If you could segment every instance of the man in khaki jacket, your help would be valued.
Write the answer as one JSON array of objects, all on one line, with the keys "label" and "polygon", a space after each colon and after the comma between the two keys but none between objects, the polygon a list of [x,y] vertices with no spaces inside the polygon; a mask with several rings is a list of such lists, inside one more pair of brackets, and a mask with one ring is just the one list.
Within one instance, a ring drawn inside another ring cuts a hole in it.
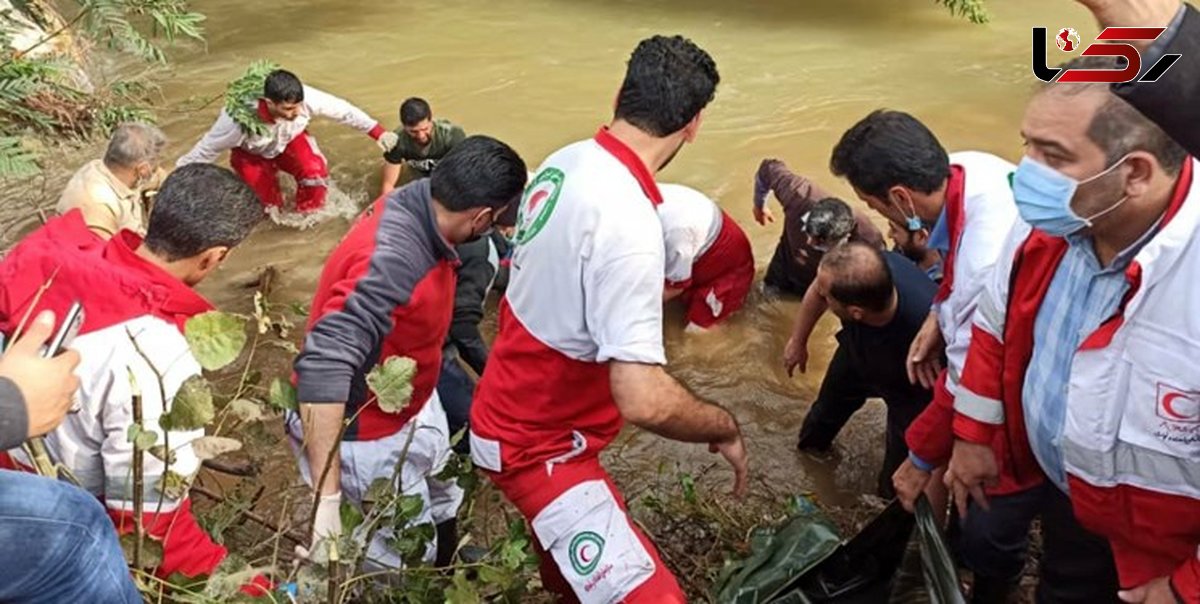
[{"label": "man in khaki jacket", "polygon": [[90,161],[77,171],[69,181],[60,198],[56,211],[63,213],[75,208],[80,208],[88,227],[102,238],[108,239],[123,229],[129,229],[141,235],[145,233],[145,225],[148,209],[143,202],[143,194],[156,188],[165,175],[159,166],[162,151],[166,143],[166,137],[157,127],[142,123],[133,122],[121,124],[115,129],[103,158]]}]

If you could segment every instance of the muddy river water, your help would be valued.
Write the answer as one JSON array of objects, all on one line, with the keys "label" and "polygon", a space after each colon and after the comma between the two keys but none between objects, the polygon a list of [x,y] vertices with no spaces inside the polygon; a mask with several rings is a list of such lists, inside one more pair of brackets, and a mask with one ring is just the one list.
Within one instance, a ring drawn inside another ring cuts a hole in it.
[{"label": "muddy river water", "polygon": [[[741,223],[750,235],[761,272],[771,255],[782,225],[757,226],[750,217],[753,173],[762,157],[777,157],[852,201],[849,187],[828,175],[829,151],[844,129],[876,107],[903,108],[927,122],[949,150],[980,149],[1016,160],[1022,151],[1017,125],[1033,83],[1029,65],[1030,26],[1074,27],[1088,40],[1096,31],[1089,15],[1068,0],[991,0],[993,22],[982,27],[954,18],[930,0],[740,0],[438,0],[278,0],[266,3],[231,0],[195,0],[194,7],[207,15],[207,45],[174,52],[173,73],[162,88],[168,106],[192,106],[216,95],[254,59],[271,59],[296,72],[307,83],[349,99],[392,128],[398,126],[398,101],[413,94],[430,100],[436,115],[460,123],[468,132],[492,134],[512,144],[532,167],[561,145],[588,136],[607,118],[628,54],[639,39],[655,33],[684,33],[715,57],[722,79],[699,136],[660,177],[661,181],[686,183],[711,195]],[[845,429],[830,459],[811,459],[794,451],[795,436],[832,351],[836,323],[826,318],[814,339],[809,373],[789,380],[779,360],[798,302],[793,300],[767,301],[756,293],[745,309],[713,335],[683,335],[678,311],[668,315],[667,338],[671,372],[697,392],[732,409],[746,428],[755,473],[783,491],[811,490],[833,503],[871,491],[882,454],[882,405],[874,401]],[[246,291],[239,287],[266,263],[279,268],[274,299],[309,301],[324,258],[347,227],[337,218],[304,232],[268,224],[237,252],[202,290],[219,305],[245,306]],[[378,189],[379,153],[367,137],[332,123],[313,127],[340,189],[364,204]],[[656,472],[664,461],[695,471],[716,461],[705,450],[636,433],[621,454],[622,462]],[[160,112],[173,158],[184,152],[213,122],[220,100],[203,109]]]}]

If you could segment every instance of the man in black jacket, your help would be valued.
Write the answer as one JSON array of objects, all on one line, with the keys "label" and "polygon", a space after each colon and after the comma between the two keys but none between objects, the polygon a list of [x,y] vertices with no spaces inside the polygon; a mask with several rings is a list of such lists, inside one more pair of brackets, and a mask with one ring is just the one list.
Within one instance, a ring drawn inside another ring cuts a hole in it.
[{"label": "man in black jacket", "polygon": [[[479,326],[484,314],[484,305],[489,291],[498,284],[504,258],[508,255],[510,245],[507,238],[514,228],[516,216],[516,204],[497,218],[495,231],[476,240],[456,246],[460,262],[457,273],[454,313],[448,337],[445,344],[437,391],[446,412],[450,434],[455,435],[466,426],[476,381],[464,370],[463,363],[478,376],[482,376],[490,349],[481,334]],[[469,439],[464,437],[454,446],[457,453],[469,454]]]},{"label": "man in black jacket", "polygon": [[1181,58],[1155,82],[1132,82],[1113,85],[1114,93],[1128,102],[1157,124],[1193,156],[1200,156],[1200,11],[1179,0],[1077,0],[1093,12],[1102,27],[1116,26],[1163,27],[1167,29],[1154,41],[1131,41],[1141,53],[1142,75],[1165,54],[1179,54]]}]

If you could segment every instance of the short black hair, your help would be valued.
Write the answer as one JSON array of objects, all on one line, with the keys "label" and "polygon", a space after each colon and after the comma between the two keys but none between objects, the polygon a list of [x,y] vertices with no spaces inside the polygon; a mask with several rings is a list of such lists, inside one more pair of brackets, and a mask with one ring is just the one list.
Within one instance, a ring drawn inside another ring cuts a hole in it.
[{"label": "short black hair", "polygon": [[298,103],[304,101],[304,93],[303,86],[299,78],[291,72],[282,69],[278,69],[269,73],[264,82],[264,98],[276,103]]},{"label": "short black hair", "polygon": [[848,306],[857,306],[872,312],[881,312],[887,310],[894,292],[893,278],[885,257],[882,251],[864,242],[852,241],[832,249],[823,256],[820,266],[831,273],[833,277],[829,292],[830,296],[842,304]]},{"label": "short black hair", "polygon": [[[1188,154],[1180,145],[1157,125],[1123,99],[1112,93],[1111,87],[1105,83],[1060,83],[1056,82],[1042,86],[1042,91],[1051,91],[1072,95],[1087,91],[1099,92],[1107,96],[1106,100],[1097,110],[1088,126],[1087,137],[1105,152],[1107,163],[1111,165],[1129,153],[1135,151],[1144,151],[1153,155],[1166,173],[1173,175],[1178,174]],[[1123,57],[1103,56],[1079,56],[1061,65],[1062,69],[1115,70],[1125,68],[1126,62]]]},{"label": "short black hair", "polygon": [[221,246],[234,247],[244,240],[263,217],[263,209],[253,190],[230,170],[210,164],[194,163],[177,168],[166,178],[155,199],[155,203],[148,221],[147,232],[144,242],[150,252],[170,262],[193,257],[211,248]]},{"label": "short black hair", "polygon": [[430,176],[431,195],[442,205],[452,211],[460,211],[480,207],[500,208],[517,202],[524,188],[527,177],[526,165],[517,153],[505,143],[489,136],[475,135],[467,138],[457,145],[438,162]]},{"label": "short black hair", "polygon": [[664,137],[683,129],[714,97],[716,87],[720,79],[715,62],[709,54],[685,37],[656,35],[640,42],[631,55],[624,80],[617,98],[615,116],[656,137]]},{"label": "short black hair", "polygon": [[430,119],[432,115],[431,107],[427,101],[418,97],[411,97],[402,102],[399,112],[401,122],[403,126],[412,127],[427,119]]},{"label": "short black hair", "polygon": [[950,174],[948,154],[931,131],[912,115],[900,111],[876,110],[847,130],[833,149],[830,165],[831,172],[836,176],[844,177],[861,192],[885,200],[889,188],[899,185],[924,193],[936,192],[945,182]]}]

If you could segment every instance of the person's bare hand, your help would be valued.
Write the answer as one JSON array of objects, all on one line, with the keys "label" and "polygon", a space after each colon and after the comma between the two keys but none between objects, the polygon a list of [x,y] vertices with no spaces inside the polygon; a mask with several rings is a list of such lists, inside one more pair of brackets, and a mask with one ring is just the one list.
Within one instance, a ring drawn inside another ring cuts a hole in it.
[{"label": "person's bare hand", "polygon": [[[1181,6],[1181,0],[1077,0],[1077,2],[1090,10],[1096,18],[1101,27],[1121,26],[1130,27],[1167,27]],[[1148,48],[1153,41],[1127,41],[1142,50]]]},{"label": "person's bare hand", "polygon": [[1133,604],[1176,604],[1177,600],[1170,585],[1169,577],[1159,577],[1141,586],[1132,589],[1119,591],[1118,595],[1121,601]]},{"label": "person's bare hand", "polygon": [[790,338],[785,346],[784,357],[784,365],[789,377],[793,377],[795,369],[799,369],[802,374],[806,372],[808,356],[807,343],[799,341],[796,337]]},{"label": "person's bare hand", "polygon": [[62,421],[71,406],[73,396],[79,385],[79,379],[73,373],[80,360],[78,353],[69,349],[53,358],[42,358],[40,347],[51,337],[55,327],[55,317],[53,312],[43,310],[0,358],[0,376],[8,378],[15,384],[25,400],[29,422],[29,437],[41,436],[56,428]]},{"label": "person's bare hand", "polygon": [[774,222],[774,217],[772,211],[767,207],[759,207],[755,206],[753,209],[753,215],[756,222],[761,225],[765,225]]},{"label": "person's bare hand", "polygon": [[910,383],[919,384],[923,387],[929,389],[933,388],[942,369],[941,357],[945,348],[945,342],[939,327],[935,314],[931,313],[923,324],[917,335],[913,338],[906,361],[906,368]]},{"label": "person's bare hand", "polygon": [[892,479],[897,498],[905,509],[911,513],[914,512],[916,501],[924,491],[931,478],[931,474],[918,468],[910,459],[906,459],[899,467],[893,475]]},{"label": "person's bare hand", "polygon": [[709,448],[710,452],[719,453],[727,460],[734,470],[734,480],[733,495],[740,499],[746,495],[748,488],[748,456],[742,436],[740,432],[733,439],[718,443],[710,443]]},{"label": "person's bare hand", "polygon": [[945,484],[951,492],[952,497],[961,517],[965,518],[967,514],[968,498],[973,499],[982,509],[989,509],[984,487],[993,486],[997,483],[999,475],[994,453],[990,445],[979,444],[961,440],[955,440],[953,451],[944,479]]}]

